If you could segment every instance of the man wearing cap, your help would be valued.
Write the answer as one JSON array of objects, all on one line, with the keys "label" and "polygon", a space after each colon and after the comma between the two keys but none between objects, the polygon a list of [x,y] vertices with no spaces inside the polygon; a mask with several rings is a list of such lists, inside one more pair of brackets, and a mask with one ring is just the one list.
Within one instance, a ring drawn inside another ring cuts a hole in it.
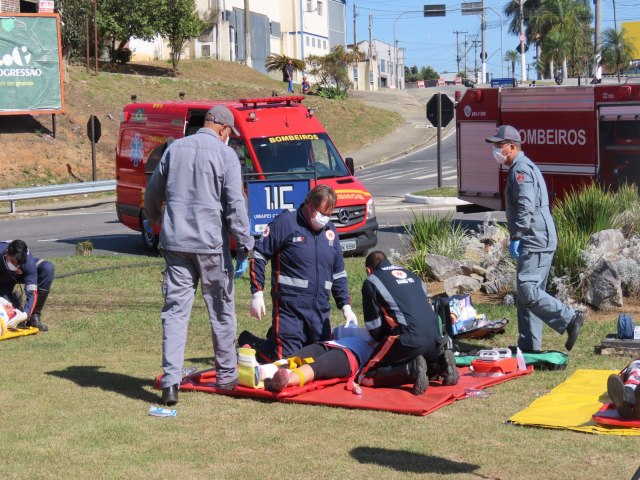
[{"label": "man wearing cap", "polygon": [[[224,106],[216,106],[207,111],[203,128],[193,135],[174,141],[164,153],[148,183],[145,195],[145,210],[150,224],[162,222],[159,247],[163,250],[166,264],[163,284],[164,304],[161,315],[163,330],[163,353],[162,402],[167,405],[177,404],[189,318],[198,282],[202,283],[202,292],[211,322],[218,387],[224,389],[233,389],[237,383],[237,360],[235,347],[236,325],[233,285],[233,267],[229,244],[229,233],[233,234],[237,243],[237,261],[242,262],[254,246],[254,239],[250,234],[248,217],[242,188],[241,169],[236,153],[226,144],[232,131],[237,135],[232,112]],[[162,202],[167,202],[163,213]]]},{"label": "man wearing cap", "polygon": [[508,125],[501,125],[493,137],[486,138],[486,142],[493,144],[493,156],[499,164],[509,168],[505,193],[506,215],[510,237],[510,254],[517,262],[516,274],[518,327],[519,331],[518,345],[522,351],[541,351],[542,333],[542,321],[560,334],[569,334],[564,347],[569,351],[573,348],[585,318],[585,313],[568,307],[545,291],[547,281],[557,243],[556,229],[550,211],[548,194],[546,184],[540,170],[521,150],[521,138],[517,129]]}]

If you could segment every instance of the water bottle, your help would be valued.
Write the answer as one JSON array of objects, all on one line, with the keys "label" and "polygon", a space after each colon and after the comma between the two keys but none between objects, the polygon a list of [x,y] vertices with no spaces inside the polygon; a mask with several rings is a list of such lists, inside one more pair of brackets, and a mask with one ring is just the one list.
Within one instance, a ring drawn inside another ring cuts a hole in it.
[{"label": "water bottle", "polygon": [[525,360],[522,352],[518,346],[517,351],[516,358],[517,360],[518,370],[526,370],[527,368]]}]

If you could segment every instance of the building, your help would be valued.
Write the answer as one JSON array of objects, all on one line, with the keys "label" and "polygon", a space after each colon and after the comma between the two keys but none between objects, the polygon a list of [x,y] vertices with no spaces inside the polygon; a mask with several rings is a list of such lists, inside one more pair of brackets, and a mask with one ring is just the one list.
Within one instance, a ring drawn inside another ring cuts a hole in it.
[{"label": "building", "polygon": [[622,22],[621,27],[628,37],[632,42],[634,46],[634,54],[633,58],[634,62],[640,63],[640,21],[634,21],[632,22]]},{"label": "building", "polygon": [[[256,70],[266,73],[265,60],[272,53],[280,54],[299,59],[304,59],[311,55],[326,55],[332,47],[345,44],[346,36],[346,0],[269,0],[258,2],[251,2],[250,23],[250,59],[246,58],[244,11],[244,0],[196,0],[197,7],[202,16],[211,21],[211,27],[203,32],[201,36],[189,42],[183,52],[183,58],[209,58],[228,61],[238,61],[246,63]],[[159,60],[166,60],[170,58],[170,49],[164,39],[158,38],[151,43],[136,39],[130,40],[130,47],[134,52],[132,61]]]},{"label": "building", "polygon": [[[361,90],[377,90],[381,88],[405,88],[404,62],[405,54],[404,49],[395,49],[390,45],[379,40],[373,39],[370,45],[369,41],[357,42],[357,51],[365,55],[365,60],[358,63],[357,69],[352,68],[349,73],[350,77],[354,83],[355,88]],[[347,46],[352,51],[353,45],[352,44]]]}]

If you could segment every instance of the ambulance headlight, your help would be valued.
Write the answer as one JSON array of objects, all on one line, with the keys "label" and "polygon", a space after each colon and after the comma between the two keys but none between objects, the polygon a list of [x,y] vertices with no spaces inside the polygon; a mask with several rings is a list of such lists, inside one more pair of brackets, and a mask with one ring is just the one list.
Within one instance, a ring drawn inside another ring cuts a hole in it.
[{"label": "ambulance headlight", "polygon": [[367,211],[366,220],[371,219],[376,217],[374,201],[373,198],[370,198],[367,203]]}]

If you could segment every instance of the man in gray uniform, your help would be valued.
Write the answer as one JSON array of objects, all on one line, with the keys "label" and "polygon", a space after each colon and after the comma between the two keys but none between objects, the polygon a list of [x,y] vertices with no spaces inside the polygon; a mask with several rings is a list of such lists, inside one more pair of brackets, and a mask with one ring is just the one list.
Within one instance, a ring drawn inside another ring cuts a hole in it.
[{"label": "man in gray uniform", "polygon": [[[229,232],[233,234],[237,243],[237,261],[242,262],[254,246],[254,239],[250,234],[248,217],[242,187],[241,171],[237,156],[231,148],[225,145],[232,130],[237,135],[232,114],[225,106],[215,106],[207,112],[204,125],[196,134],[174,141],[165,152],[148,183],[145,195],[145,207],[148,220],[153,224],[163,221],[159,245],[164,252],[166,267],[163,288],[165,300],[161,315],[163,327],[163,353],[162,402],[167,405],[177,404],[189,320],[198,281],[202,281],[202,293],[210,316],[218,386],[225,389],[233,389],[237,383],[237,360],[235,347],[236,325],[233,285],[233,265],[229,245]],[[163,201],[167,205],[162,213]]]},{"label": "man in gray uniform", "polygon": [[584,312],[573,310],[545,291],[549,273],[557,243],[555,226],[550,212],[547,188],[543,176],[538,168],[521,150],[521,138],[518,130],[511,126],[502,125],[492,137],[486,138],[486,142],[493,144],[493,155],[498,163],[509,167],[509,171],[505,193],[506,215],[510,237],[510,253],[517,263],[517,306],[519,337],[518,345],[522,351],[541,351],[542,335],[542,321],[561,334],[567,331],[568,337],[564,347],[569,351],[573,348],[585,318]]}]

